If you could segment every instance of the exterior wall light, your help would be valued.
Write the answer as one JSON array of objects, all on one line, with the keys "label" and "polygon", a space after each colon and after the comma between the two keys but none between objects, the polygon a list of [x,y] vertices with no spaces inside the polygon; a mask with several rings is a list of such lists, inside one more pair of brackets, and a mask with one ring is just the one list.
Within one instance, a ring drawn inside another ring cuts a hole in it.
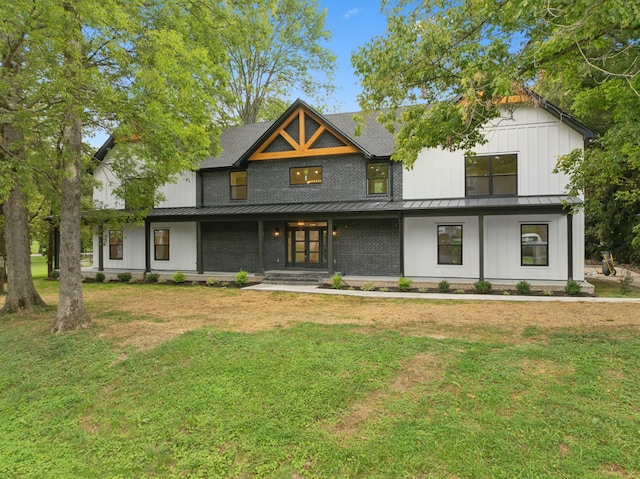
[{"label": "exterior wall light", "polygon": [[335,237],[337,236],[337,229],[338,228],[334,227],[332,232],[332,236]]},{"label": "exterior wall light", "polygon": [[276,238],[280,236],[280,233],[279,228],[275,228],[274,233],[274,237],[276,237]]}]

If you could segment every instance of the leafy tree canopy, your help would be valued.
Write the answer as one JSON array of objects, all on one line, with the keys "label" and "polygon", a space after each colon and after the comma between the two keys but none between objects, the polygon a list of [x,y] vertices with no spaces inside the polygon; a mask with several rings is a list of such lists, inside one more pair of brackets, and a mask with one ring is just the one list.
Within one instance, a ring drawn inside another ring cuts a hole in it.
[{"label": "leafy tree canopy", "polygon": [[261,119],[268,119],[273,116],[272,107],[296,90],[313,98],[322,108],[323,100],[333,92],[332,78],[336,56],[322,44],[331,36],[324,27],[326,11],[321,11],[316,0],[266,0],[259,2],[248,2],[241,0],[228,0],[229,21],[232,26],[223,36],[228,57],[228,67],[231,94],[226,99],[223,120],[229,123],[252,123]]},{"label": "leafy tree canopy", "polygon": [[[601,135],[585,153],[575,152],[562,160],[558,168],[573,175],[569,194],[585,192],[587,213],[606,203],[607,216],[617,225],[599,223],[597,235],[608,248],[626,246],[628,254],[633,240],[636,252],[640,246],[640,60],[640,3],[623,0],[467,0],[462,2],[455,0],[383,1],[388,20],[387,35],[376,37],[351,57],[357,73],[362,79],[363,91],[358,100],[364,111],[389,110],[378,118],[390,131],[396,132],[397,142],[393,158],[411,167],[421,149],[429,147],[470,150],[483,141],[482,128],[488,119],[499,116],[497,100],[522,92],[523,87],[530,88],[579,118]],[[621,230],[621,221],[626,222],[625,230],[636,231],[630,236],[606,237],[614,229]]]}]

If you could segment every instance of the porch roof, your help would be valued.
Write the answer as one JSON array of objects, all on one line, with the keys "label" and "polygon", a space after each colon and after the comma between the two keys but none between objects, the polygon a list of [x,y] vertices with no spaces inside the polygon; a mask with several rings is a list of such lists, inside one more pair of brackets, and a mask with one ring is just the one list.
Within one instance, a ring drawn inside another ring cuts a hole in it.
[{"label": "porch roof", "polygon": [[421,213],[450,215],[475,214],[508,214],[523,211],[531,212],[555,210],[561,212],[565,205],[572,206],[583,203],[579,198],[558,195],[541,196],[425,199],[394,201],[383,200],[377,201],[373,200],[348,202],[288,203],[251,205],[247,204],[234,205],[169,208],[156,208],[147,216],[152,220],[174,220],[183,221],[205,217],[247,217],[256,216],[261,217],[289,215],[293,216],[327,214],[337,215],[344,214],[374,213]]}]

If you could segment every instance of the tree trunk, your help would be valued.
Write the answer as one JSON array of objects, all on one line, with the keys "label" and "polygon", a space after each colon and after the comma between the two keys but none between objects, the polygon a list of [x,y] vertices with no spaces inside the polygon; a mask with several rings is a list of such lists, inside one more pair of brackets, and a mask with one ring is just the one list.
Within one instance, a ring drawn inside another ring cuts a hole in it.
[{"label": "tree trunk", "polygon": [[82,124],[80,119],[76,114],[70,113],[64,126],[62,140],[65,169],[65,173],[62,183],[62,190],[60,220],[60,280],[59,301],[56,319],[51,331],[58,333],[70,330],[85,328],[90,325],[90,319],[86,311],[82,292],[81,259],[81,240],[80,236],[81,216],[82,130]]},{"label": "tree trunk", "polygon": [[31,272],[30,241],[28,223],[28,211],[26,206],[27,198],[20,186],[16,184],[11,191],[8,198],[4,204],[4,210],[6,223],[5,230],[5,240],[7,251],[7,264],[8,268],[7,295],[4,307],[0,310],[0,314],[22,313],[32,313],[35,306],[44,306],[45,304],[37,292],[34,286]]}]

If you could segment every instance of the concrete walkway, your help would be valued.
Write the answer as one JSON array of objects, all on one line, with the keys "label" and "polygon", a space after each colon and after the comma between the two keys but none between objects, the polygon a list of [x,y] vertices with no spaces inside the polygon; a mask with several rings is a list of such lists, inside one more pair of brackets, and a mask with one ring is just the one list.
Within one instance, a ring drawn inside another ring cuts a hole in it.
[{"label": "concrete walkway", "polygon": [[257,284],[243,289],[261,291],[275,291],[300,293],[338,295],[377,298],[393,298],[435,300],[452,300],[497,301],[562,302],[571,302],[576,303],[583,302],[606,303],[635,303],[640,304],[640,298],[619,298],[544,296],[502,295],[497,295],[442,293],[384,292],[379,291],[341,290],[329,289],[311,285],[289,285],[267,284]]}]

